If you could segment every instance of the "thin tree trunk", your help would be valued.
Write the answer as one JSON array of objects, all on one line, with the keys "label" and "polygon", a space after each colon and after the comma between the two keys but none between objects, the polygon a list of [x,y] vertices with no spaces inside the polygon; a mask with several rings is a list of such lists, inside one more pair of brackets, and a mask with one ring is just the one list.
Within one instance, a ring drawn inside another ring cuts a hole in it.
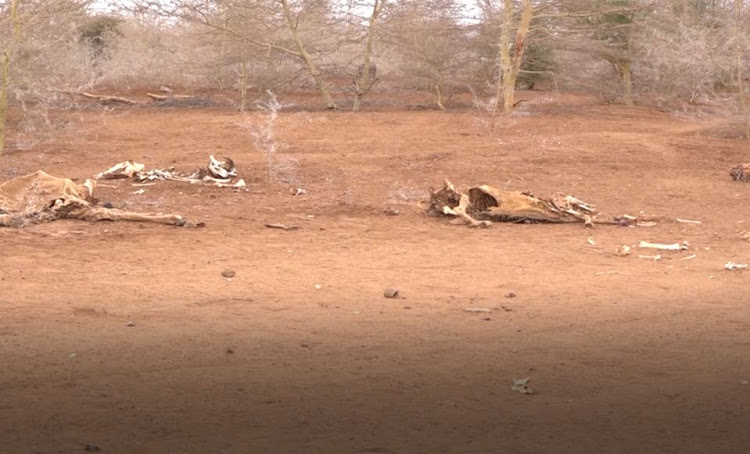
[{"label": "thin tree trunk", "polygon": [[361,75],[355,81],[355,90],[356,90],[353,108],[354,113],[361,111],[361,103],[363,98],[370,87],[369,80],[371,65],[371,61],[373,42],[373,37],[376,23],[385,3],[385,0],[374,0],[373,10],[370,19],[367,33],[363,67]]},{"label": "thin tree trunk", "polygon": [[248,105],[247,87],[248,83],[248,64],[247,53],[243,44],[243,49],[241,53],[241,59],[240,66],[241,70],[240,79],[240,86],[241,102],[240,111],[243,112],[247,111]]},{"label": "thin tree trunk", "polygon": [[504,0],[504,12],[503,29],[501,34],[500,55],[503,68],[502,82],[498,84],[495,105],[493,109],[493,117],[496,112],[501,92],[503,96],[503,111],[507,114],[512,113],[514,107],[515,85],[523,63],[523,57],[525,50],[525,44],[530,28],[530,24],[533,17],[533,10],[531,0],[522,0],[522,6],[521,17],[519,22],[512,57],[510,51],[511,29],[513,25],[513,0]]},{"label": "thin tree trunk", "polygon": [[[503,11],[504,15],[502,28],[501,32],[500,47],[499,51],[502,70],[502,77],[497,81],[496,94],[493,106],[492,117],[495,118],[501,97],[505,85],[505,81],[511,77],[512,72],[510,51],[511,41],[511,30],[513,23],[513,0],[504,0],[503,5]],[[494,129],[494,119],[493,121],[493,131]]]},{"label": "thin tree trunk", "polygon": [[335,110],[339,108],[333,100],[324,80],[311,55],[306,50],[298,32],[298,24],[293,17],[291,11],[288,0],[279,0],[283,8],[286,21],[291,32],[299,55],[305,63],[308,73],[312,76],[315,81],[321,96],[328,109]]},{"label": "thin tree trunk", "polygon": [[622,86],[623,91],[624,101],[627,106],[632,106],[634,103],[633,96],[632,77],[631,62],[627,60],[622,60],[615,65],[619,73],[620,79]]},{"label": "thin tree trunk", "polygon": [[438,106],[442,111],[446,111],[446,109],[443,102],[443,96],[441,88],[442,82],[442,80],[435,84],[436,97],[437,99],[436,101]]},{"label": "thin tree trunk", "polygon": [[11,39],[3,53],[0,62],[0,154],[4,152],[6,131],[6,123],[8,108],[8,95],[10,80],[10,66],[14,49],[19,40],[20,34],[20,21],[18,15],[18,6],[22,0],[11,0],[10,7],[11,17],[11,21],[13,29]]},{"label": "thin tree trunk", "polygon": [[737,63],[738,95],[741,113],[744,119],[744,135],[746,139],[750,139],[750,112],[748,112],[748,104],[747,95],[744,82],[744,49],[742,37],[742,14],[743,0],[735,0],[736,15],[735,20],[735,34],[734,38],[736,43]]},{"label": "thin tree trunk", "polygon": [[510,77],[507,81],[503,80],[504,90],[504,111],[506,114],[511,113],[514,107],[515,85],[523,63],[523,57],[525,50],[525,44],[526,38],[529,32],[531,20],[533,15],[531,0],[523,0],[521,17],[517,32]]}]

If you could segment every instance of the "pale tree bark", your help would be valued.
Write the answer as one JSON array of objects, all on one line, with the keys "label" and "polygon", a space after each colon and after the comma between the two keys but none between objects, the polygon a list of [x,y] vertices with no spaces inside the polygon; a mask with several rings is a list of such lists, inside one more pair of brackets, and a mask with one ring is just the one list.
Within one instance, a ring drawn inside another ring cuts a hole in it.
[{"label": "pale tree bark", "polygon": [[12,29],[12,34],[9,42],[0,59],[0,154],[3,153],[5,145],[6,123],[8,108],[8,94],[10,82],[10,67],[15,47],[18,43],[20,36],[20,19],[18,13],[18,7],[22,0],[11,0],[10,7],[10,18]]},{"label": "pale tree bark", "polygon": [[367,32],[365,51],[363,58],[363,68],[361,74],[355,81],[355,96],[353,108],[353,112],[359,112],[361,108],[362,99],[370,88],[370,76],[373,39],[377,20],[387,0],[374,0],[373,10],[369,20],[369,24]]},{"label": "pale tree bark", "polygon": [[632,75],[631,64],[630,60],[621,60],[614,64],[619,73],[620,81],[622,85],[624,102],[628,106],[634,105],[633,94]]},{"label": "pale tree bark", "polygon": [[245,112],[248,108],[248,95],[247,91],[248,85],[248,59],[247,50],[243,47],[241,52],[240,61],[240,92],[241,100],[240,111]]},{"label": "pale tree bark", "polygon": [[734,37],[736,44],[738,95],[741,113],[744,119],[744,135],[746,139],[750,139],[750,114],[748,111],[748,103],[744,77],[744,49],[742,35],[742,20],[743,0],[735,0],[735,24]]},{"label": "pale tree bark", "polygon": [[293,17],[288,0],[279,0],[283,8],[285,19],[290,30],[299,55],[305,63],[308,73],[312,76],[315,81],[321,96],[328,109],[335,110],[338,108],[331,95],[326,83],[312,57],[307,51],[299,34],[298,27],[298,20]]},{"label": "pale tree bark", "polygon": [[500,43],[500,59],[502,66],[502,80],[498,82],[495,103],[493,110],[493,117],[496,112],[501,93],[503,101],[503,111],[507,114],[512,113],[514,107],[515,89],[516,81],[522,65],[526,39],[528,35],[533,14],[532,0],[522,0],[522,10],[516,33],[512,56],[511,53],[511,30],[514,25],[514,15],[513,0],[504,0],[503,7],[504,11],[503,26]]}]

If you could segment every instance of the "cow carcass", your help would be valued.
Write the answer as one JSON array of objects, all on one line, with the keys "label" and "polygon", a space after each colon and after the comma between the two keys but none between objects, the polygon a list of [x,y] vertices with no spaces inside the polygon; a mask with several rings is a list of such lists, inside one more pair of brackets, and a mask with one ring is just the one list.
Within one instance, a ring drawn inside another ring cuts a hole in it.
[{"label": "cow carcass", "polygon": [[40,223],[63,219],[74,219],[92,222],[97,221],[124,221],[149,222],[186,227],[194,227],[202,225],[183,219],[180,215],[155,213],[140,213],[99,206],[93,196],[95,182],[87,179],[84,183],[78,184],[69,179],[54,177],[42,171],[38,171],[28,175],[17,177],[0,184],[0,227],[19,227],[29,223]]},{"label": "cow carcass", "polygon": [[582,223],[588,227],[598,224],[629,225],[635,223],[636,219],[627,215],[607,219],[597,213],[594,206],[570,195],[557,194],[547,199],[537,197],[527,192],[511,191],[504,191],[485,185],[472,187],[462,192],[458,191],[450,181],[446,180],[440,190],[430,190],[430,197],[427,213],[431,215],[456,217],[472,227],[489,227],[493,222],[538,223]]}]

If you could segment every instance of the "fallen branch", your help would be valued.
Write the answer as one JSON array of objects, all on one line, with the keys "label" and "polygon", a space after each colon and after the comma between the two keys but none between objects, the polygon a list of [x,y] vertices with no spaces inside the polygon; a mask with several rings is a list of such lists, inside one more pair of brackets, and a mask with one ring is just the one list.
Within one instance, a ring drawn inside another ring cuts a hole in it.
[{"label": "fallen branch", "polygon": [[269,228],[285,230],[296,230],[300,228],[300,227],[295,225],[275,224],[265,224],[265,227]]},{"label": "fallen branch", "polygon": [[188,95],[161,95],[153,93],[146,93],[146,95],[150,98],[155,101],[165,101],[171,99],[189,99],[194,98],[194,96]]},{"label": "fallen branch", "polygon": [[122,97],[115,96],[101,95],[97,95],[85,92],[82,92],[78,95],[88,98],[97,100],[104,103],[119,103],[126,104],[130,105],[143,104],[143,102],[130,99]]}]

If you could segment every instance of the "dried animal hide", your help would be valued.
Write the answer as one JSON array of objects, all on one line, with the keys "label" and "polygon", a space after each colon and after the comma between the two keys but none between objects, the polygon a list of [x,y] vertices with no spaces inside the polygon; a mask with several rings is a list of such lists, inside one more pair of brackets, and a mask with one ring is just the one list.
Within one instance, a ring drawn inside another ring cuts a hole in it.
[{"label": "dried animal hide", "polygon": [[125,221],[150,222],[187,227],[194,227],[202,225],[184,219],[178,215],[155,213],[140,213],[96,206],[96,201],[93,197],[95,182],[87,179],[83,184],[77,184],[71,180],[52,176],[40,170],[32,174],[12,179],[0,184],[0,227],[19,227],[28,222],[33,223],[49,222],[59,219],[75,219],[87,221]]},{"label": "dried animal hide", "polygon": [[212,154],[209,158],[209,163],[206,167],[197,169],[190,173],[178,172],[172,167],[164,169],[154,169],[146,171],[144,165],[130,160],[119,163],[107,170],[96,175],[95,179],[110,179],[131,178],[137,182],[144,182],[158,180],[180,181],[194,183],[212,183],[216,186],[223,187],[231,187],[237,189],[246,188],[243,178],[233,183],[232,178],[237,176],[237,171],[234,162],[230,159],[218,160]]},{"label": "dried animal hide", "polygon": [[500,222],[533,223],[583,223],[589,227],[596,223],[605,224],[628,225],[635,222],[635,218],[627,216],[603,220],[597,213],[594,206],[569,195],[558,194],[549,199],[538,198],[529,193],[514,191],[502,191],[489,186],[477,186],[469,188],[467,192],[459,192],[452,183],[446,180],[443,187],[437,191],[430,189],[430,201],[427,210],[428,214],[455,216],[465,221],[468,225],[476,227],[486,227],[491,225],[493,221]]},{"label": "dried animal hide", "polygon": [[741,164],[734,167],[730,170],[730,174],[733,180],[737,181],[746,182],[750,181],[750,163],[744,163],[746,164]]}]

